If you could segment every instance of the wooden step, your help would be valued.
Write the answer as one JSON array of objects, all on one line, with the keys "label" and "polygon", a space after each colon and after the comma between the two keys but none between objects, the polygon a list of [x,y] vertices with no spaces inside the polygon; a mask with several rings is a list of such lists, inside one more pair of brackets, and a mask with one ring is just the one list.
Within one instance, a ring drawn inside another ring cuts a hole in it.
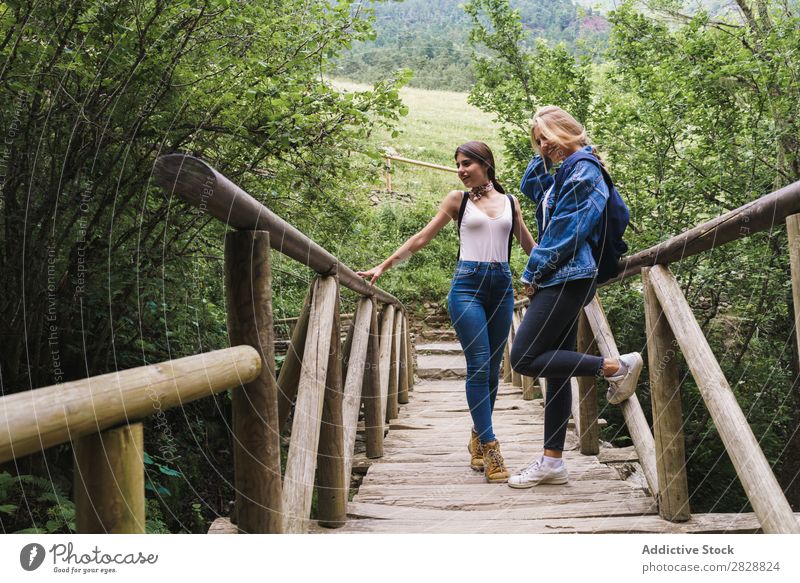
[{"label": "wooden step", "polygon": [[435,342],[433,343],[416,344],[416,353],[420,355],[431,355],[435,354],[454,355],[460,355],[464,353],[460,343],[456,342]]}]

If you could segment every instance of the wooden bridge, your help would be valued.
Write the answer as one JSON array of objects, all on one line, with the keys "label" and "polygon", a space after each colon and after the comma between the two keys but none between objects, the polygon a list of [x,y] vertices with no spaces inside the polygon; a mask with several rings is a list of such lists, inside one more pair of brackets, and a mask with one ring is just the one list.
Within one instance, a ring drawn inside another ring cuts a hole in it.
[{"label": "wooden bridge", "polygon": [[[470,469],[466,447],[471,423],[463,390],[464,361],[455,343],[412,343],[408,313],[397,297],[365,283],[349,268],[208,165],[192,156],[168,155],[156,161],[156,183],[232,227],[225,244],[226,301],[231,348],[0,398],[0,463],[71,441],[75,455],[75,498],[78,532],[144,533],[145,520],[142,418],[227,389],[233,389],[232,421],[236,501],[233,515],[215,520],[209,533],[408,532],[741,532],[800,533],[800,527],[668,264],[787,221],[795,308],[800,307],[800,181],[623,260],[619,279],[642,275],[653,427],[648,424],[636,394],[619,405],[634,446],[618,450],[600,442],[599,427],[603,424],[594,378],[573,379],[573,410],[566,455],[571,482],[516,491],[503,484],[488,484]],[[752,514],[692,514],[689,505],[677,355],[682,352],[752,506]],[[546,380],[521,377],[509,368],[507,357],[494,418],[503,453],[512,472],[542,452],[542,392],[546,393]],[[306,265],[317,273],[295,325],[283,365],[276,379],[270,262],[272,248]],[[578,349],[611,357],[619,355],[612,331],[597,297],[584,310],[579,323]],[[346,332],[342,330],[339,299],[344,287],[356,294],[356,308]],[[528,302],[517,301],[509,340],[513,340]],[[366,474],[352,501],[347,501],[351,474]],[[285,471],[281,467],[281,436],[290,437]],[[312,499],[317,492],[316,516],[311,519]]]}]

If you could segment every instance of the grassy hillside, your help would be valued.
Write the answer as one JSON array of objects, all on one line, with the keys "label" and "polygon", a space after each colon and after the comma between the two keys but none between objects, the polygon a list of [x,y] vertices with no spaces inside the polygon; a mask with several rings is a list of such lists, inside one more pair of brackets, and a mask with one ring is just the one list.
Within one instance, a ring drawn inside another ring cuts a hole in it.
[{"label": "grassy hillside", "polygon": [[[502,169],[502,146],[497,127],[493,122],[492,116],[467,103],[467,94],[448,91],[437,91],[406,87],[400,92],[409,114],[403,118],[400,125],[400,136],[393,138],[386,130],[375,134],[374,141],[375,146],[393,148],[400,156],[455,168],[454,151],[457,146],[469,140],[485,141],[494,151],[498,168]],[[433,200],[437,202],[449,191],[462,186],[455,174],[393,162],[392,188],[399,193],[410,195],[413,200]],[[368,86],[337,80],[334,85],[345,90],[365,90]],[[383,184],[375,184],[376,189],[384,188]]]}]

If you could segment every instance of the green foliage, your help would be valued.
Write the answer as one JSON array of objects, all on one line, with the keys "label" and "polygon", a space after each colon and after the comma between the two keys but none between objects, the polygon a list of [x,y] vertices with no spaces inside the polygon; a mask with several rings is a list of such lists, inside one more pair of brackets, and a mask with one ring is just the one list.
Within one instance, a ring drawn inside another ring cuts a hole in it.
[{"label": "green foliage", "polygon": [[63,484],[57,481],[24,474],[14,476],[5,471],[0,473],[0,527],[4,533],[37,534],[64,533],[68,534],[75,532],[75,506],[63,491]]},{"label": "green foliage", "polygon": [[[356,152],[369,151],[368,137],[378,128],[391,128],[405,111],[397,93],[406,76],[390,77],[370,88],[344,94],[326,80],[333,58],[353,42],[372,35],[369,21],[351,16],[352,2],[288,0],[249,3],[208,0],[155,1],[107,3],[98,0],[71,4],[18,2],[4,4],[0,14],[0,81],[4,95],[0,110],[0,308],[7,316],[0,321],[0,389],[4,394],[226,347],[222,261],[224,226],[162,192],[150,182],[156,156],[181,150],[199,155],[325,247],[340,250],[345,262],[355,255],[342,245],[351,223],[368,214],[366,179],[377,170]],[[170,491],[172,508],[161,506],[167,523],[178,531],[199,529],[197,502],[208,517],[219,515],[230,495],[203,483],[216,477],[198,453],[185,456],[179,477],[157,468],[149,496],[158,496],[158,486]],[[158,452],[169,425],[176,445],[192,450],[202,446],[197,434],[227,441],[227,430],[218,410],[201,405],[179,413],[166,412],[167,424],[147,420],[148,452]],[[295,315],[308,285],[309,271],[282,259],[274,263],[275,317]],[[230,448],[213,444],[213,464],[230,466]],[[69,474],[71,462],[52,468],[55,478]]]},{"label": "green foliage", "polygon": [[[422,88],[467,91],[480,75],[475,75],[468,42],[470,19],[460,3],[453,0],[405,0],[401,2],[381,1],[368,3],[375,18],[375,38],[355,43],[352,49],[344,53],[337,62],[336,75],[357,81],[370,82],[388,75],[403,67],[413,70],[414,74],[411,85]],[[561,43],[569,53],[597,57],[606,46],[608,31],[608,22],[590,7],[579,10],[568,0],[520,0],[512,3],[520,12],[522,24],[532,39],[541,39],[554,45]]]}]

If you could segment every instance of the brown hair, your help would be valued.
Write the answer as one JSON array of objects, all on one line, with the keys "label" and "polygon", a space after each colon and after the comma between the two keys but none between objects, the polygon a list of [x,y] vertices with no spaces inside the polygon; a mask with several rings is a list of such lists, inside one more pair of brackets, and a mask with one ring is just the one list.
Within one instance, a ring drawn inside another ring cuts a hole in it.
[{"label": "brown hair", "polygon": [[492,152],[488,145],[479,141],[470,141],[459,146],[456,150],[454,156],[456,159],[459,153],[467,157],[484,165],[487,169],[487,174],[495,189],[501,193],[506,193],[495,176],[495,164]]}]

